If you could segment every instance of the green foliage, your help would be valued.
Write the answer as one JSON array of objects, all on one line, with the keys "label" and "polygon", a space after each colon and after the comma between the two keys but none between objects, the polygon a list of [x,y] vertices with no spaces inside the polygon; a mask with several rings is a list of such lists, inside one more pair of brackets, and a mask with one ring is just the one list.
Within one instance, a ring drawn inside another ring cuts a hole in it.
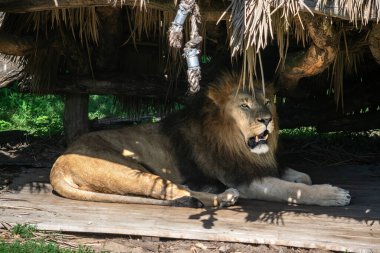
[{"label": "green foliage", "polygon": [[99,119],[107,117],[121,117],[125,115],[124,111],[123,113],[121,106],[116,103],[115,104],[114,98],[113,96],[109,96],[91,95],[89,101],[89,119],[92,120],[97,118]]},{"label": "green foliage", "polygon": [[12,124],[9,122],[2,120],[0,120],[0,130],[8,130],[12,128]]},{"label": "green foliage", "polygon": [[28,224],[17,224],[11,228],[11,231],[13,235],[18,235],[23,238],[29,238],[33,237],[35,230],[36,232],[36,227],[32,225]]},{"label": "green foliage", "polygon": [[[55,95],[51,95],[41,96],[33,94],[21,94],[10,89],[0,89],[0,131],[15,130],[20,130],[27,131],[29,134],[37,136],[49,136],[63,133],[63,123],[64,101],[62,97]],[[89,119],[91,120],[96,118],[100,119],[106,117],[121,117],[125,115],[120,106],[114,102],[113,96],[107,96],[91,95],[89,103]]]},{"label": "green foliage", "polygon": [[78,249],[73,250],[69,249],[63,249],[61,248],[57,245],[53,243],[38,242],[31,240],[32,241],[27,241],[23,243],[16,241],[12,243],[8,243],[2,242],[0,240],[0,253],[55,253],[94,253],[95,251],[85,247],[82,247]]},{"label": "green foliage", "polygon": [[63,110],[64,106],[62,98],[58,96],[49,95],[45,96],[41,96],[30,94],[21,94],[9,89],[0,89],[0,131],[9,130],[24,130],[33,135],[52,135],[61,133],[63,130]]},{"label": "green foliage", "polygon": [[280,135],[283,137],[298,137],[305,138],[314,137],[319,135],[315,128],[313,127],[299,127],[301,128],[289,129],[281,129],[280,131]]}]

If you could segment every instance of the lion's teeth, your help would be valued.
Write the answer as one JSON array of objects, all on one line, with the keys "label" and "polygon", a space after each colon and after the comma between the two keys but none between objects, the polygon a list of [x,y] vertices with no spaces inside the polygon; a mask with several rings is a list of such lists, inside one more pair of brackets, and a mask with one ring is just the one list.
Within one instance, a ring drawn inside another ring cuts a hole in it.
[{"label": "lion's teeth", "polygon": [[259,142],[259,137],[257,136],[255,136],[255,139],[256,143]]}]

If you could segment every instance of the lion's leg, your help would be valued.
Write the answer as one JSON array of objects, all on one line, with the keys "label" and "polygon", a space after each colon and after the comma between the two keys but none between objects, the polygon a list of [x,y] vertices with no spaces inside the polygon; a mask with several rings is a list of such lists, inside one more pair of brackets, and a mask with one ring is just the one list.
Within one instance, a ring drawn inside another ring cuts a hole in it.
[{"label": "lion's leg", "polygon": [[329,185],[308,185],[301,183],[290,182],[272,177],[266,177],[261,179],[255,180],[248,185],[242,185],[236,189],[238,189],[242,198],[265,200],[272,201],[293,203],[310,205],[331,206],[342,206],[350,204],[350,197],[349,192],[343,189]]},{"label": "lion's leg", "polygon": [[[220,194],[216,194],[205,192],[193,191],[184,186],[176,184],[159,176],[150,173],[138,171],[131,171],[122,181],[123,183],[117,188],[124,189],[123,194],[129,194],[142,195],[153,198],[165,200],[172,200],[174,205],[189,205],[189,197],[194,198],[201,202],[205,207],[225,206],[229,206],[234,204],[238,198],[239,194],[237,190],[233,189],[228,189],[224,192]],[[139,187],[131,189],[126,182],[130,182],[130,183],[138,186]]]},{"label": "lion's leg", "polygon": [[[231,188],[220,194],[216,194],[198,191],[193,191],[184,186],[175,184],[169,180],[164,179],[156,175],[139,171],[135,171],[128,175],[123,181],[132,181],[137,182],[134,184],[139,186],[137,191],[133,188],[133,194],[146,196],[158,199],[168,200],[172,200],[174,205],[189,205],[189,197],[195,198],[203,204],[203,206],[210,207],[221,206],[230,206],[234,204],[238,198],[239,194],[237,190]],[[129,187],[123,182],[124,190],[129,192],[124,194],[131,193],[131,189],[125,189],[125,187]]]},{"label": "lion's leg", "polygon": [[305,173],[300,172],[290,168],[285,168],[285,169],[281,177],[281,179],[285,180],[286,181],[298,183],[303,183],[309,185],[313,184],[312,183],[310,176]]},{"label": "lion's leg", "polygon": [[81,200],[108,202],[121,202],[126,203],[130,202],[130,198],[123,198],[123,196],[143,196],[161,200],[165,200],[172,201],[173,205],[177,204],[184,204],[183,200],[192,197],[199,200],[205,206],[226,206],[234,204],[238,196],[237,190],[229,190],[220,194],[192,191],[186,187],[179,185],[143,170],[145,169],[140,165],[132,161],[120,160],[117,163],[101,159],[74,154],[67,154],[60,157],[53,166],[50,177],[54,190],[64,197]]}]

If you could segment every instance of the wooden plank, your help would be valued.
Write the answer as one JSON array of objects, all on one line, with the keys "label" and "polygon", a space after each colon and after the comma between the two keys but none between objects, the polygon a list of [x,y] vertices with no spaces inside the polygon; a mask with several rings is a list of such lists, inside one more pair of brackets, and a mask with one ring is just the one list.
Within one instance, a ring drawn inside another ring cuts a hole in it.
[{"label": "wooden plank", "polygon": [[[210,209],[138,205],[134,204],[127,205],[123,204],[84,202],[65,199],[52,194],[51,187],[47,182],[49,169],[33,169],[28,172],[21,173],[21,177],[14,180],[15,184],[12,192],[0,195],[0,220],[13,224],[18,223],[35,223],[38,229],[73,232],[82,232],[162,237],[184,239],[210,240],[249,243],[271,244],[297,247],[316,248],[330,250],[356,252],[380,252],[380,200],[377,194],[380,190],[380,185],[373,176],[380,174],[380,165],[373,172],[369,166],[365,167],[352,166],[335,169],[333,175],[339,176],[339,170],[346,178],[344,183],[353,193],[354,199],[363,197],[367,189],[367,195],[377,196],[366,201],[355,201],[347,207],[332,207],[298,206],[260,201],[242,200],[234,207],[219,209]],[[30,184],[31,175],[40,180]],[[365,180],[372,181],[370,188],[366,188],[367,184]],[[355,169],[361,181],[355,179]],[[335,177],[329,177],[330,181],[334,182]],[[354,195],[358,192],[363,192],[358,196]],[[323,177],[316,180],[323,181]],[[356,189],[351,189],[352,184]]]},{"label": "wooden plank", "polygon": [[[267,212],[252,210],[246,210],[241,206],[225,209],[200,209],[153,206],[129,205],[83,202],[62,199],[44,191],[32,195],[26,187],[22,192],[7,195],[8,199],[0,201],[2,219],[7,217],[6,221],[11,223],[30,222],[36,224],[39,229],[79,232],[143,235],[187,239],[210,240],[273,244],[300,247],[321,248],[331,250],[361,252],[365,249],[379,250],[380,240],[380,232],[378,220],[370,225],[359,220],[341,217],[331,217],[327,215],[304,214],[299,216],[291,212],[282,211],[270,212],[272,203],[254,202],[259,206],[263,205],[267,206]],[[278,205],[284,207],[287,205]]]}]

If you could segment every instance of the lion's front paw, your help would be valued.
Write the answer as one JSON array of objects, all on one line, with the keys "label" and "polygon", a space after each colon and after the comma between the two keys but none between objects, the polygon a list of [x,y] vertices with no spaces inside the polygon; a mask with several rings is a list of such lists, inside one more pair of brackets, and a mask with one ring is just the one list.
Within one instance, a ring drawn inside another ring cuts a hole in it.
[{"label": "lion's front paw", "polygon": [[318,204],[322,206],[344,206],[349,204],[351,199],[351,197],[348,190],[344,190],[344,189],[326,184],[324,185],[313,185],[318,189],[315,189],[319,197],[319,202]]},{"label": "lion's front paw", "polygon": [[225,207],[234,205],[237,200],[239,196],[239,191],[233,188],[229,188],[224,192],[220,194],[218,194],[218,199],[219,207]]}]

